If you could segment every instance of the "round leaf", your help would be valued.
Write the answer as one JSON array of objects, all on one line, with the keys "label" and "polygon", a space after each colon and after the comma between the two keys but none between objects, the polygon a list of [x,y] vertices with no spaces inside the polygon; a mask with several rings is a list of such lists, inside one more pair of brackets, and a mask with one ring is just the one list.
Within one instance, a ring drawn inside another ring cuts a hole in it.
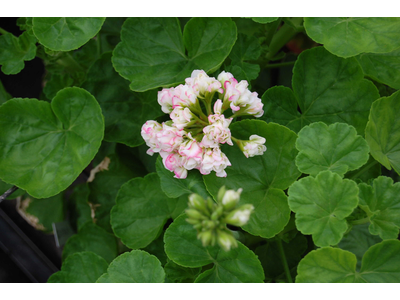
[{"label": "round leaf", "polygon": [[298,152],[295,148],[296,134],[285,127],[277,124],[256,120],[244,120],[230,125],[232,136],[239,139],[248,140],[251,135],[256,134],[265,138],[267,150],[263,155],[246,158],[237,146],[223,146],[223,150],[233,166],[226,168],[227,178],[221,178],[211,174],[203,177],[207,188],[212,195],[216,198],[219,188],[224,185],[229,189],[243,188],[239,204],[252,204],[255,208],[248,223],[242,228],[252,234],[268,238],[272,237],[282,230],[289,220],[290,212],[287,202],[287,198],[283,190],[289,187],[300,175],[294,161]]},{"label": "round leaf", "polygon": [[394,239],[398,237],[400,225],[400,183],[398,182],[394,184],[392,178],[381,176],[373,181],[372,186],[363,183],[359,184],[360,194],[359,192],[360,207],[370,215],[371,224],[369,228],[371,234],[378,235],[383,239]]},{"label": "round leaf", "polygon": [[300,151],[296,158],[296,164],[301,172],[315,176],[321,171],[329,170],[343,176],[347,171],[357,169],[366,163],[369,157],[369,148],[366,142],[362,137],[357,135],[355,128],[344,123],[336,123],[332,124],[328,127],[325,123],[317,122],[305,127],[298,133],[298,138],[296,142],[296,148]]},{"label": "round leaf", "polygon": [[50,49],[56,51],[68,51],[76,49],[87,43],[90,39],[96,35],[103,25],[105,18],[101,17],[33,17],[33,32],[41,44]]},{"label": "round leaf", "polygon": [[366,140],[370,148],[371,155],[389,170],[392,168],[400,175],[400,95],[400,91],[399,91],[390,96],[381,98],[374,102],[371,109],[367,126],[365,132],[366,136]]},{"label": "round leaf", "polygon": [[[364,79],[363,71],[355,58],[344,59],[331,54],[321,46],[301,52],[294,66],[292,82],[293,92],[287,87],[279,86],[268,89],[262,97],[265,113],[261,118],[267,121],[277,122],[297,132],[303,127],[311,123],[321,121],[327,124],[339,122],[344,122],[355,127],[358,134],[363,136],[370,108],[373,101],[379,98],[378,90],[371,81]],[[297,111],[299,105],[301,114]]]},{"label": "round leaf", "polygon": [[194,69],[202,69],[207,72],[213,72],[219,67],[231,51],[236,39],[236,26],[230,18],[192,18],[185,26],[183,35],[177,18],[128,18],[123,25],[121,32],[121,41],[114,50],[112,59],[114,67],[119,74],[131,82],[130,89],[141,92],[162,86],[172,86],[184,81],[185,77],[189,77]]},{"label": "round leaf", "polygon": [[89,251],[97,254],[105,259],[109,263],[118,255],[117,242],[116,238],[111,234],[107,232],[100,227],[92,223],[87,223],[79,230],[78,234],[71,236],[67,241],[64,247],[62,255],[63,261],[71,255],[78,252]]},{"label": "round leaf", "polygon": [[104,133],[104,123],[100,108],[94,97],[85,90],[78,88],[67,88],[60,91],[53,100],[51,104],[47,102],[34,99],[15,99],[9,100],[0,107],[0,178],[25,190],[35,198],[46,198],[57,194],[68,187],[91,161],[99,149]]},{"label": "round leaf", "polygon": [[196,282],[262,282],[264,278],[263,270],[260,262],[255,254],[245,246],[239,242],[238,247],[226,252],[222,250],[219,246],[213,246],[203,247],[200,240],[197,239],[197,233],[193,226],[186,222],[187,215],[183,214],[172,223],[166,231],[164,236],[165,250],[169,258],[178,264],[187,267],[198,267],[213,263],[215,267],[204,272],[197,277]]},{"label": "round leaf", "polygon": [[360,55],[356,57],[361,66],[363,70],[365,75],[379,82],[386,84],[395,89],[400,89],[400,48],[388,53],[365,53]]},{"label": "round leaf", "polygon": [[165,274],[160,262],[155,256],[151,255],[144,251],[138,250],[133,250],[133,251],[124,253],[116,258],[109,266],[106,274],[102,275],[97,281],[97,283],[160,283],[164,282]]},{"label": "round leaf", "polygon": [[350,252],[337,248],[323,248],[312,251],[306,255],[298,265],[298,275],[296,278],[296,283],[334,283],[343,282],[350,283],[355,282],[359,283],[363,282],[370,283],[398,283],[400,280],[400,240],[388,240],[371,246],[365,253],[362,259],[362,264],[360,272],[356,272],[356,256]]},{"label": "round leaf", "polygon": [[61,270],[55,273],[48,279],[48,283],[95,283],[100,276],[107,271],[108,264],[103,258],[94,253],[90,252],[81,252],[70,255],[62,264]]},{"label": "round leaf", "polygon": [[337,174],[327,171],[322,171],[315,178],[310,176],[301,179],[293,184],[288,190],[289,198],[288,197],[290,209],[296,213],[296,227],[304,234],[312,234],[313,241],[317,246],[322,247],[338,244],[342,238],[348,227],[345,218],[351,214],[354,209],[358,204],[358,189],[355,182],[347,179],[343,179]]},{"label": "round leaf", "polygon": [[87,79],[82,86],[84,88],[94,95],[99,103],[104,113],[105,123],[105,141],[123,143],[131,147],[134,147],[144,143],[144,141],[140,133],[142,125],[148,120],[154,120],[163,114],[160,106],[157,101],[157,93],[155,90],[143,93],[134,93],[129,88],[129,82],[120,76],[114,69],[111,62],[111,53],[105,53],[90,68],[87,75]]},{"label": "round leaf", "polygon": [[116,236],[119,237],[124,244],[132,249],[145,247],[155,239],[174,209],[178,199],[170,199],[161,191],[159,177],[154,172],[142,178],[135,178],[122,185],[117,195],[116,204],[111,211],[111,222],[112,228]]},{"label": "round leaf", "polygon": [[324,44],[324,47],[332,53],[345,58],[356,55],[360,53],[383,53],[392,51],[400,46],[400,41],[398,38],[398,33],[400,30],[400,18],[379,17],[369,18],[351,18],[343,17],[331,18],[309,17],[304,19],[304,26],[309,37],[318,43]]}]

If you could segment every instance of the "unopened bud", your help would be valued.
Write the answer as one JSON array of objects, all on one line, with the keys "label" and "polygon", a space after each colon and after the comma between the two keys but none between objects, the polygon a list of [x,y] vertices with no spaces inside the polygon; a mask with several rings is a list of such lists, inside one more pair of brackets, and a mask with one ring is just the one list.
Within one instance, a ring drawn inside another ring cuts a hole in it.
[{"label": "unopened bud", "polygon": [[188,216],[192,219],[196,219],[201,220],[206,219],[206,217],[196,210],[190,208],[185,211]]},{"label": "unopened bud", "polygon": [[203,246],[205,247],[211,244],[212,242],[212,232],[210,231],[203,231],[199,233],[198,232],[197,238],[201,240]]},{"label": "unopened bud", "polygon": [[235,207],[239,201],[241,192],[242,192],[242,188],[239,188],[237,192],[233,191],[235,190],[230,190],[226,191],[222,199],[222,203],[225,209],[228,210],[235,208]]},{"label": "unopened bud", "polygon": [[222,200],[224,195],[226,191],[226,187],[224,186],[222,186],[219,190],[217,197],[218,202],[221,203],[222,203]]},{"label": "unopened bud", "polygon": [[223,212],[223,207],[220,206],[219,205],[213,213],[212,212],[211,219],[215,221],[216,220],[217,220],[222,216]]},{"label": "unopened bud", "polygon": [[191,207],[201,211],[207,210],[205,201],[204,200],[200,195],[196,194],[191,194],[189,197],[189,208],[191,205]]},{"label": "unopened bud", "polygon": [[246,204],[228,214],[225,219],[225,222],[232,225],[237,226],[241,226],[245,225],[248,221],[250,217],[250,215],[254,209],[253,205],[249,204]]},{"label": "unopened bud", "polygon": [[217,233],[217,240],[218,244],[222,247],[224,251],[229,251],[231,247],[233,247],[231,248],[237,247],[237,242],[235,238],[231,234],[227,232],[222,230],[218,230]]}]

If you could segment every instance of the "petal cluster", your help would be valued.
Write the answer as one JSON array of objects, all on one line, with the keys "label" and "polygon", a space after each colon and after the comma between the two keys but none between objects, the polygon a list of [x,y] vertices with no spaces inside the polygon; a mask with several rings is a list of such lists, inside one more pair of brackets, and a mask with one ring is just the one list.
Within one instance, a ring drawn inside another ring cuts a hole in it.
[{"label": "petal cluster", "polygon": [[[202,70],[194,70],[190,78],[186,79],[184,84],[169,88],[165,88],[158,92],[158,101],[163,112],[169,114],[171,120],[160,124],[154,120],[149,120],[142,126],[141,133],[144,140],[149,148],[146,154],[160,153],[165,168],[174,173],[175,178],[186,178],[188,170],[197,169],[205,176],[214,171],[219,178],[227,176],[225,168],[231,166],[231,162],[221,150],[220,145],[224,144],[233,145],[232,139],[236,142],[247,157],[263,154],[263,147],[250,144],[241,146],[240,142],[245,142],[232,137],[229,127],[235,117],[245,115],[252,115],[259,118],[263,113],[263,105],[257,94],[248,90],[248,83],[244,80],[238,82],[231,73],[225,72],[220,73],[217,79],[209,76]],[[226,118],[223,112],[230,107],[233,114],[230,118]],[[215,97],[218,99],[212,104]]]}]

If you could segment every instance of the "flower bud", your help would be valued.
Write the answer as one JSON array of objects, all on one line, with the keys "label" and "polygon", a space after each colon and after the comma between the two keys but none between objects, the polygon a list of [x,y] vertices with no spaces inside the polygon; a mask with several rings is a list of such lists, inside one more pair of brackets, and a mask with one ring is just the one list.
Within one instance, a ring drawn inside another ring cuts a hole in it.
[{"label": "flower bud", "polygon": [[245,225],[248,221],[250,217],[250,215],[254,209],[253,205],[249,204],[246,204],[228,214],[225,219],[224,221],[229,224],[240,227],[241,226]]},{"label": "flower bud", "polygon": [[222,230],[217,230],[217,241],[218,243],[224,251],[229,251],[231,247],[233,248],[237,247],[237,243],[236,239],[232,236],[232,234]]},{"label": "flower bud", "polygon": [[194,219],[202,220],[207,218],[206,217],[196,210],[194,209],[189,209],[191,208],[187,209],[185,210],[187,211],[185,211],[189,218]]},{"label": "flower bud", "polygon": [[208,245],[212,244],[213,238],[213,236],[212,231],[203,231],[199,233],[198,232],[197,238],[201,240],[203,247],[207,247]]},{"label": "flower bud", "polygon": [[242,188],[239,188],[237,192],[233,191],[235,190],[230,190],[226,191],[223,197],[221,202],[224,207],[226,210],[230,210],[234,208],[237,204],[239,202],[241,191],[242,193]]},{"label": "flower bud", "polygon": [[189,197],[189,207],[195,208],[196,209],[200,211],[204,211],[204,213],[207,209],[207,206],[205,201],[204,200],[200,195],[196,194],[191,194]]}]

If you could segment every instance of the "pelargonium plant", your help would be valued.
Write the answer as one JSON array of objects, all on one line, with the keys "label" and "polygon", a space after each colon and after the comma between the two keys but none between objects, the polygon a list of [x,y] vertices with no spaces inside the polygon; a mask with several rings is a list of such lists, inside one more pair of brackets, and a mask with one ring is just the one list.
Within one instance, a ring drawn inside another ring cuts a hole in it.
[{"label": "pelargonium plant", "polygon": [[[53,238],[60,271],[48,271],[35,281],[105,283],[140,282],[195,283],[271,283],[400,282],[400,18],[255,17],[251,18],[56,18],[25,17],[14,19],[20,30],[0,25],[0,206],[19,213],[26,222]],[[44,66],[44,73],[34,70],[39,92],[32,92],[16,81],[21,70],[30,68],[32,59]],[[0,235],[0,246],[24,257],[24,251]],[[38,268],[30,273],[44,272],[50,268]]]},{"label": "pelargonium plant", "polygon": [[[233,119],[239,116],[252,115],[256,117],[261,117],[263,113],[261,100],[256,92],[250,92],[248,88],[248,82],[244,80],[238,82],[231,73],[223,71],[218,75],[217,79],[210,77],[202,70],[194,70],[189,78],[185,78],[185,84],[170,88],[166,88],[158,92],[158,101],[163,112],[169,114],[171,120],[160,124],[153,120],[147,121],[142,127],[141,134],[146,143],[150,147],[146,154],[160,153],[165,168],[173,172],[176,178],[186,179],[188,170],[198,169],[202,175],[207,175],[214,171],[217,177],[226,177],[225,167],[232,166],[228,158],[220,149],[220,145],[225,143],[232,146],[234,140],[246,157],[252,157],[256,155],[262,155],[266,150],[265,139],[257,135],[251,135],[249,140],[241,140],[232,136],[229,127]],[[233,111],[229,119],[223,113],[230,108]],[[215,94],[219,98],[213,103]],[[206,114],[201,108],[205,108]]]}]

